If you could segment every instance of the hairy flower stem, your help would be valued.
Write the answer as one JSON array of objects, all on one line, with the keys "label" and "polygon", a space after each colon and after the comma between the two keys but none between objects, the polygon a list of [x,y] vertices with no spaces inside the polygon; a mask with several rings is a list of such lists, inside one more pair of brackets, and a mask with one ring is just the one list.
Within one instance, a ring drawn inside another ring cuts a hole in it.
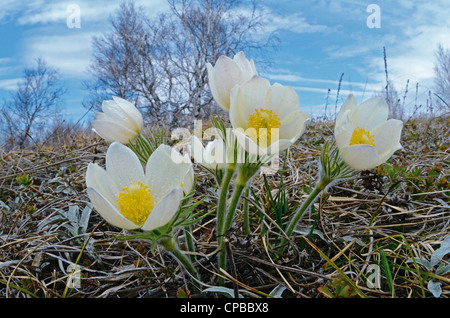
[{"label": "hairy flower stem", "polygon": [[217,235],[222,237],[223,231],[223,223],[225,218],[226,208],[226,203],[228,195],[229,186],[232,178],[236,170],[236,164],[227,164],[226,170],[220,186],[220,190],[218,206],[217,215]]},{"label": "hairy flower stem", "polygon": [[280,246],[283,250],[286,245],[288,239],[291,235],[296,226],[304,214],[315,200],[318,195],[334,180],[326,176],[322,176],[318,183],[317,183],[315,187],[308,197],[297,210],[294,215],[287,227],[285,231],[286,237],[284,237],[282,241]]},{"label": "hairy flower stem", "polygon": [[201,293],[201,286],[199,282],[199,276],[197,271],[188,257],[180,250],[175,241],[171,238],[166,237],[159,240],[158,243],[160,245],[168,252],[172,254],[192,277],[192,281],[195,287],[194,293]]},{"label": "hairy flower stem", "polygon": [[[235,188],[233,192],[229,208],[228,209],[222,231],[222,236],[220,240],[218,240],[220,249],[219,254],[219,268],[226,269],[226,248],[224,238],[225,233],[230,229],[235,213],[244,189],[246,188],[247,184],[251,179],[258,169],[256,169],[252,166],[243,164],[239,166],[239,172]],[[223,286],[223,279],[222,276],[219,280],[219,284]]]},{"label": "hairy flower stem", "polygon": [[[245,187],[245,185],[236,184],[228,212],[225,224],[223,228],[223,233],[221,237],[218,241],[220,250],[219,251],[219,268],[226,269],[226,249],[224,237],[229,228],[230,228],[231,224],[237,204]],[[223,287],[223,279],[221,276],[219,280],[219,285]]]},{"label": "hairy flower stem", "polygon": [[[225,215],[226,214],[228,193],[229,188],[231,180],[236,170],[236,163],[228,163],[220,187],[219,199],[217,211],[217,223],[216,228],[218,244],[220,246],[222,246],[224,241],[223,231]],[[225,254],[219,253],[219,258],[218,262],[221,264],[226,262]],[[225,280],[221,277],[219,277],[219,285],[223,285]]]},{"label": "hairy flower stem", "polygon": [[[248,200],[244,200],[243,205],[243,226],[245,236],[250,234],[250,230],[249,211],[249,204]],[[250,192],[250,190],[249,185],[245,190],[245,194],[244,192],[245,197],[248,197]]]},{"label": "hairy flower stem", "polygon": [[358,172],[349,167],[342,159],[339,154],[339,150],[335,147],[334,142],[331,145],[328,140],[323,144],[320,160],[320,175],[319,180],[315,187],[308,197],[298,209],[285,230],[285,236],[282,241],[280,247],[280,253],[286,246],[286,244],[294,229],[304,214],[315,200],[318,195],[328,187],[328,186],[336,181],[345,179],[356,175]]},{"label": "hairy flower stem", "polygon": [[239,167],[239,172],[235,187],[227,214],[223,230],[223,233],[226,233],[230,229],[234,216],[236,209],[242,195],[243,190],[246,188],[247,184],[251,179],[257,170],[250,166],[244,164]]}]

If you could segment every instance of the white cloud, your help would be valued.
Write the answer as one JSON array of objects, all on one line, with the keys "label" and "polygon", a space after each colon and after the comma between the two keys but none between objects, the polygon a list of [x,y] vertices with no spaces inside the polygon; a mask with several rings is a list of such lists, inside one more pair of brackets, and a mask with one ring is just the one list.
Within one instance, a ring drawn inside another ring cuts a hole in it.
[{"label": "white cloud", "polygon": [[[385,84],[385,70],[382,47],[386,47],[388,74],[401,100],[405,94],[407,82],[409,80],[408,88],[404,105],[412,107],[416,105],[426,105],[429,91],[433,91],[434,81],[434,75],[435,51],[439,43],[450,49],[450,8],[447,0],[440,0],[429,2],[406,0],[394,3],[380,2],[381,14],[381,29],[369,29],[365,27],[364,17],[358,16],[364,26],[359,26],[351,22],[344,25],[342,29],[334,33],[335,38],[321,48],[327,55],[329,61],[351,67],[355,71],[364,78],[368,78],[370,82],[365,90],[361,90],[362,86],[355,83],[351,83],[357,90],[365,92],[365,96],[369,97],[368,92],[381,93]],[[323,16],[336,17],[337,13],[343,16],[348,8],[357,9],[362,5],[352,1],[334,1],[333,3],[323,2],[322,6],[327,9]],[[354,10],[347,13],[349,21],[357,22],[358,17]],[[363,15],[367,15],[364,10]]]},{"label": "white cloud", "polygon": [[[65,23],[72,12],[69,8],[70,5],[76,4],[80,9],[81,20],[89,21],[90,23],[103,22],[107,21],[108,17],[119,7],[121,1],[110,1],[104,0],[90,1],[86,0],[64,1],[54,1],[35,0],[31,1],[10,1],[10,5],[4,8],[9,15],[17,15],[16,20],[18,24],[25,25],[42,25],[56,23]],[[149,15],[155,14],[167,9],[167,2],[164,0],[153,0],[151,1],[139,0],[134,3],[138,6],[143,6]],[[3,9],[3,2],[0,8]]]},{"label": "white cloud", "polygon": [[17,85],[20,80],[22,79],[18,78],[13,78],[11,79],[6,79],[0,80],[0,89],[8,91],[13,91],[17,89]]},{"label": "white cloud", "polygon": [[31,63],[38,57],[44,58],[48,64],[58,68],[63,75],[73,78],[86,76],[86,69],[89,64],[92,50],[91,45],[92,36],[97,33],[83,32],[68,29],[67,33],[56,35],[45,35],[32,37],[27,40],[25,44],[24,50],[26,54],[24,58],[27,64]]},{"label": "white cloud", "polygon": [[[109,17],[119,6],[120,1],[86,1],[82,0],[72,1],[60,1],[45,3],[39,0],[35,0],[29,4],[18,19],[18,23],[34,25],[34,29],[22,40],[23,44],[24,63],[31,64],[35,58],[42,57],[51,65],[57,67],[61,73],[69,78],[82,78],[88,76],[86,72],[92,58],[92,36],[101,35],[110,28]],[[168,8],[165,0],[158,0],[150,1],[140,0],[135,2],[137,6],[142,5],[150,16]],[[71,3],[76,3],[80,8],[81,28],[70,28],[66,25],[67,17],[72,13],[66,9]],[[52,28],[57,23],[60,27]]]},{"label": "white cloud", "polygon": [[329,31],[330,28],[328,26],[320,24],[313,24],[307,21],[303,14],[299,12],[295,12],[288,15],[283,16],[276,14],[268,14],[266,18],[267,20],[266,25],[268,33],[269,32],[284,30],[285,31],[290,31],[296,33],[311,33],[324,32]]},{"label": "white cloud", "polygon": [[[450,11],[447,1],[419,2],[414,1],[412,6],[409,2],[404,2],[403,12],[400,7],[401,16],[389,16],[389,20],[394,19],[396,25],[395,29],[399,32],[396,36],[397,40],[386,45],[388,75],[399,95],[402,99],[405,92],[408,79],[409,81],[405,105],[412,107],[416,105],[416,97],[418,105],[426,105],[429,91],[433,91],[434,80],[435,51],[439,43],[450,49],[450,19],[449,21]],[[381,83],[385,84],[384,62],[382,57],[373,56],[368,64],[371,78]]]},{"label": "white cloud", "polygon": [[330,101],[335,100],[338,93],[340,97],[345,99],[349,94],[353,94],[355,97],[359,97],[361,100],[369,98],[380,91],[361,90],[345,89],[340,88],[338,91],[338,87],[330,88],[323,88],[303,86],[292,86],[297,91],[311,92],[321,94],[324,98],[329,95]]},{"label": "white cloud", "polygon": [[[262,75],[273,81],[280,81],[288,85],[292,86],[296,89],[300,90],[327,94],[329,88],[332,92],[338,89],[339,84],[341,84],[341,88],[346,87],[351,87],[351,90],[340,89],[345,93],[350,91],[356,95],[367,96],[381,90],[381,86],[377,81],[365,82],[348,82],[344,80],[340,83],[338,80],[332,80],[320,78],[313,78],[300,76],[286,70],[278,70],[272,73]],[[304,85],[297,85],[301,83]],[[304,86],[308,84],[311,86]]]},{"label": "white cloud", "polygon": [[2,57],[4,58],[0,58],[0,64],[6,64],[11,62],[12,58]]},{"label": "white cloud", "polygon": [[20,12],[20,6],[24,4],[19,1],[15,0],[2,0],[0,3],[0,24],[8,23],[12,20],[14,15],[18,12]]},{"label": "white cloud", "polygon": [[393,74],[393,78],[407,75],[414,77],[421,81],[428,81],[432,80],[434,76],[433,69],[435,58],[434,54],[439,42],[446,47],[450,47],[450,25],[441,27],[433,26],[420,26],[416,28],[414,34],[390,49],[388,57],[388,71]]},{"label": "white cloud", "polygon": [[294,74],[286,72],[288,71],[282,70],[277,70],[277,73],[275,73],[267,74],[266,76],[271,79],[276,81],[280,81],[293,83],[300,82],[310,82],[315,83],[330,84],[336,87],[339,83],[339,81],[324,79],[307,78]]},{"label": "white cloud", "polygon": [[[256,13],[262,17],[262,23],[264,27],[263,32],[266,33],[270,33],[280,31],[288,31],[300,34],[326,32],[330,31],[330,27],[323,24],[313,23],[309,21],[301,10],[292,9],[288,14],[280,14],[276,9],[276,4],[272,4],[272,7],[261,5],[258,4],[257,12]],[[252,17],[253,13],[249,8],[243,7],[236,9],[240,15]]]},{"label": "white cloud", "polygon": [[70,13],[67,12],[68,4],[64,2],[45,4],[39,1],[38,2],[34,1],[36,2],[31,2],[29,6],[25,9],[23,13],[17,20],[18,24],[25,25],[44,24],[65,21]]}]

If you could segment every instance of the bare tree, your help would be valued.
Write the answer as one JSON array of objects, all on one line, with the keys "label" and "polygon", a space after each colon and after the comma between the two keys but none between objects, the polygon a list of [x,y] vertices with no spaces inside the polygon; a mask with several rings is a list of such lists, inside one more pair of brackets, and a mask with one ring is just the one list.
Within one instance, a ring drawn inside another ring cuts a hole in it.
[{"label": "bare tree", "polygon": [[22,147],[26,146],[30,136],[37,140],[42,136],[46,124],[50,122],[58,115],[59,111],[58,107],[61,105],[63,95],[65,91],[60,82],[61,77],[57,69],[49,66],[42,58],[37,58],[35,67],[24,69],[24,76],[22,80],[18,82],[17,90],[12,94],[11,98],[4,103],[1,111],[1,115],[3,123],[2,128],[8,143],[11,147],[15,146]]},{"label": "bare tree", "polygon": [[[211,111],[212,98],[208,88],[206,62],[214,63],[220,55],[231,56],[241,50],[249,51],[272,46],[277,38],[271,35],[261,36],[263,27],[263,16],[258,13],[255,0],[249,10],[240,10],[241,0],[168,0],[170,11],[151,18],[144,15],[144,10],[135,6],[133,2],[123,2],[111,20],[112,32],[93,39],[94,55],[90,70],[93,80],[86,85],[93,92],[84,107],[98,109],[103,99],[109,99],[112,94],[134,101],[154,122],[166,121],[173,125],[179,124],[189,118],[198,118],[209,115]],[[259,36],[254,38],[257,31]]]},{"label": "bare tree", "polygon": [[434,68],[435,78],[435,94],[438,98],[437,101],[438,107],[442,110],[450,111],[450,49],[445,49],[440,43],[435,53],[436,60]]},{"label": "bare tree", "polygon": [[88,97],[84,102],[84,106],[98,110],[102,100],[110,99],[112,95],[131,100],[136,98],[136,94],[133,90],[133,69],[136,63],[135,59],[138,51],[135,47],[136,42],[139,46],[142,40],[136,38],[144,35],[143,29],[146,17],[132,5],[123,3],[116,13],[115,17],[110,19],[112,31],[99,37],[93,36],[93,54],[92,63],[88,71],[93,75],[93,79],[84,83],[85,87],[90,91]]}]

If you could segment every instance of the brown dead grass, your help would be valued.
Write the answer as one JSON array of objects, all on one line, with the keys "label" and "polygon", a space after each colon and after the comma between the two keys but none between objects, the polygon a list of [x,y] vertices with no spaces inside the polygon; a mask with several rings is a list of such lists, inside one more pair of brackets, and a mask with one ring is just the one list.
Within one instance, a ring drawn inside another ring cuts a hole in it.
[{"label": "brown dead grass", "polygon": [[[442,283],[442,297],[449,297],[450,275],[440,276],[414,263],[405,262],[413,256],[428,259],[449,233],[450,218],[449,199],[449,118],[436,118],[432,120],[416,120],[405,123],[402,140],[404,149],[396,153],[387,164],[335,185],[320,197],[301,222],[302,231],[297,232],[284,255],[275,254],[273,249],[280,234],[277,225],[277,216],[272,206],[263,176],[256,176],[252,186],[253,193],[248,198],[251,221],[251,235],[242,234],[242,208],[238,212],[232,232],[227,235],[235,267],[228,269],[227,288],[237,287],[243,297],[265,297],[278,286],[283,286],[283,298],[308,297],[323,297],[316,289],[339,275],[351,279],[359,293],[356,297],[433,297],[427,289],[428,280],[433,279]],[[0,152],[0,297],[70,297],[77,298],[126,297],[176,297],[178,289],[192,290],[191,282],[179,265],[161,249],[151,254],[150,243],[142,240],[118,241],[114,237],[126,233],[104,222],[94,209],[85,225],[78,217],[84,212],[89,215],[91,207],[85,192],[84,176],[88,162],[103,164],[107,145],[95,136],[81,133],[73,138],[65,138],[24,151]],[[285,222],[307,196],[317,177],[317,164],[321,143],[332,136],[331,125],[321,122],[312,122],[306,132],[287,154],[282,186],[279,174],[265,176],[275,199],[279,190],[286,195],[287,208],[281,219]],[[196,245],[195,254],[202,281],[207,288],[216,284],[219,273],[216,266],[217,248],[214,217],[207,217],[192,227]],[[193,201],[208,197],[197,207],[206,213],[215,209],[216,187],[213,178],[196,166],[198,181]],[[377,289],[368,288],[365,282],[367,264],[389,265],[382,268],[381,287]],[[70,266],[76,263],[81,267],[81,285],[73,289],[66,289]],[[184,232],[180,231],[177,238],[183,248]],[[222,297],[215,293],[203,293],[201,297]],[[303,230],[314,228],[313,234]]]}]

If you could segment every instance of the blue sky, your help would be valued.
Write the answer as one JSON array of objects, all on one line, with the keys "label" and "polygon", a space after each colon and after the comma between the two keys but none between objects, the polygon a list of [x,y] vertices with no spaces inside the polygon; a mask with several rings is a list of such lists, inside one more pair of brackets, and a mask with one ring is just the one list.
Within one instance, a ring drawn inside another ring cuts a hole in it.
[{"label": "blue sky", "polygon": [[[412,107],[415,103],[415,90],[418,83],[417,104],[425,105],[429,90],[433,90],[433,79],[434,53],[438,44],[450,49],[450,5],[448,0],[441,0],[429,2],[410,0],[388,1],[358,1],[352,0],[317,1],[261,0],[258,7],[265,13],[267,31],[276,32],[281,41],[278,49],[273,56],[271,67],[258,69],[261,75],[273,82],[277,82],[294,87],[300,98],[300,108],[314,115],[323,115],[329,89],[328,114],[333,116],[339,79],[343,72],[338,108],[351,92],[360,102],[382,91],[385,81],[383,54],[383,46],[386,46],[389,76],[402,99],[404,95],[407,79],[409,83],[406,105]],[[110,26],[107,20],[122,1],[55,0],[51,1],[37,0],[0,0],[0,103],[9,97],[26,66],[32,66],[36,57],[43,57],[47,63],[58,68],[62,75],[67,89],[63,111],[65,115],[75,121],[83,116],[85,110],[81,104],[85,93],[80,82],[89,78],[86,69],[90,64],[92,36],[107,32]],[[165,0],[137,0],[137,4],[145,6],[149,16],[164,11],[167,7]],[[81,10],[80,28],[68,28],[66,21],[70,13],[68,6],[76,3]],[[374,12],[366,12],[369,4],[378,4],[380,15],[380,28],[368,28],[367,19]],[[259,60],[255,59],[257,69]]]}]

